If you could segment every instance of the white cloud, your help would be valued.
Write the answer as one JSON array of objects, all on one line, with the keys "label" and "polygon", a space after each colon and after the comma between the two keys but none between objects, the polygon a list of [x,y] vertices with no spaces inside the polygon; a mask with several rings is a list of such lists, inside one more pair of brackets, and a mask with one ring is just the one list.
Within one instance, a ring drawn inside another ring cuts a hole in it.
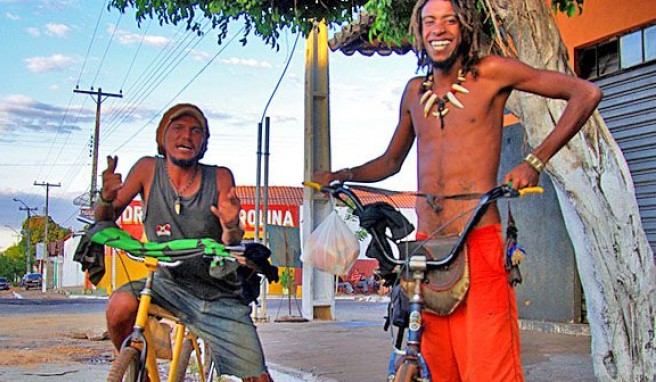
[{"label": "white cloud", "polygon": [[71,28],[66,25],[62,24],[49,23],[44,26],[45,32],[47,35],[59,37],[66,37],[68,34]]},{"label": "white cloud", "polygon": [[33,27],[29,27],[28,29],[27,27],[27,32],[34,37],[38,37],[40,36],[40,32],[37,28]]},{"label": "white cloud", "polygon": [[195,59],[196,59],[200,61],[208,62],[211,58],[211,57],[208,53],[201,51],[192,49],[188,49],[188,54]]},{"label": "white cloud", "polygon": [[33,72],[40,73],[63,70],[69,68],[75,61],[73,58],[59,54],[55,54],[48,57],[34,57],[25,59],[28,69]]},{"label": "white cloud", "polygon": [[265,61],[258,61],[254,59],[248,59],[233,57],[229,58],[220,60],[221,63],[230,65],[250,67],[257,68],[269,68],[273,66]]},{"label": "white cloud", "polygon": [[123,29],[115,29],[115,25],[109,25],[106,31],[110,34],[114,33],[116,37],[119,44],[125,45],[136,44],[140,43],[143,38],[143,44],[159,48],[164,47],[171,39],[162,36],[152,35],[146,35],[134,33],[128,31]]},{"label": "white cloud", "polygon": [[8,19],[13,20],[15,21],[20,19],[21,18],[17,15],[13,14],[9,12],[8,11],[5,15]]}]

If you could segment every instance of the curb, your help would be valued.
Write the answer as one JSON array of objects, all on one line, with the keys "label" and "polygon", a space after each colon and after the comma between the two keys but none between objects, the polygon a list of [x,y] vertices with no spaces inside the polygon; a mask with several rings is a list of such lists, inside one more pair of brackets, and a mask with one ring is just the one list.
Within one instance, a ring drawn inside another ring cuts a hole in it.
[{"label": "curb", "polygon": [[519,326],[520,330],[532,331],[548,333],[552,333],[565,334],[579,336],[591,336],[590,329],[588,324],[559,323],[519,319]]}]

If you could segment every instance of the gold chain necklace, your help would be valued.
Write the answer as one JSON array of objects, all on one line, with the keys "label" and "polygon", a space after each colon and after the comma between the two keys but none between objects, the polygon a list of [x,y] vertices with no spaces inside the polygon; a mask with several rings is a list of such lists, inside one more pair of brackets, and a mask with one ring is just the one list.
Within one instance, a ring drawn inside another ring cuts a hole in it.
[{"label": "gold chain necklace", "polygon": [[[458,108],[463,109],[464,105],[459,101],[455,94],[458,92],[467,94],[470,91],[461,84],[466,81],[465,74],[462,69],[459,69],[457,77],[457,82],[451,85],[450,89],[444,96],[440,97],[432,91],[433,85],[433,75],[431,74],[427,77],[426,81],[423,82],[422,87],[425,91],[420,100],[420,104],[424,104],[424,117],[428,117],[429,112],[435,117],[440,119],[440,123],[442,130],[444,127],[444,118],[449,111],[448,107],[446,107],[447,101]],[[437,110],[431,113],[431,110],[436,103],[437,107]]]},{"label": "gold chain necklace", "polygon": [[169,173],[168,166],[166,166],[166,173],[169,181],[176,195],[176,198],[174,204],[174,208],[177,215],[179,215],[181,211],[181,196],[193,183],[195,179],[198,172],[198,165],[196,164],[194,168],[194,172],[190,180],[182,189],[178,191],[176,186],[173,182]]}]

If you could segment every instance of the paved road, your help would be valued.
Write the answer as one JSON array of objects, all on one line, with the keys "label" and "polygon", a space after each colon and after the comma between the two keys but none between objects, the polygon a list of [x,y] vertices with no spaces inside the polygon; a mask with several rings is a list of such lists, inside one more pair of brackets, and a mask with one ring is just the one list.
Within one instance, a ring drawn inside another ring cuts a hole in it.
[{"label": "paved road", "polygon": [[[316,321],[301,323],[275,322],[276,318],[288,315],[289,307],[286,300],[267,300],[269,322],[257,324],[267,359],[278,382],[318,381],[363,382],[380,382],[385,380],[387,360],[390,352],[390,336],[382,328],[386,304],[380,301],[336,300],[336,321]],[[92,343],[87,340],[71,340],[66,332],[82,328],[93,328],[97,331],[103,329],[105,300],[4,300],[0,298],[0,381],[46,381],[51,382],[103,380],[107,373],[111,356],[111,345],[106,341]],[[594,382],[590,354],[590,337],[527,331],[522,331],[522,360],[527,381],[579,381]],[[39,357],[38,362],[15,361],[19,355]],[[291,306],[292,317],[298,315],[295,305]],[[69,352],[71,356],[67,358],[58,357]]]},{"label": "paved road", "polygon": [[99,299],[79,298],[77,299],[54,299],[50,300],[42,299],[0,299],[0,316],[7,315],[47,314],[73,314],[82,312],[89,313],[101,313],[105,311],[106,299]]}]

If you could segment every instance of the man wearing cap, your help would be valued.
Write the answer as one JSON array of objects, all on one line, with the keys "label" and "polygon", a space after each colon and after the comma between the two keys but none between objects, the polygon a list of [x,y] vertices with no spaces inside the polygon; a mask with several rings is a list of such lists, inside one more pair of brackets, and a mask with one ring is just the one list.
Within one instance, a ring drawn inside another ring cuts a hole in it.
[{"label": "man wearing cap", "polygon": [[[118,157],[107,157],[108,167],[103,173],[103,187],[95,212],[95,220],[115,220],[138,193],[144,205],[144,230],[148,241],[163,242],[178,239],[201,238],[213,238],[225,244],[238,244],[244,235],[239,223],[240,201],[235,193],[233,173],[226,167],[204,165],[199,162],[206,150],[209,137],[207,119],[199,108],[191,104],[178,104],[166,111],[157,129],[156,138],[159,156],[142,158],[133,166],[124,182],[120,173],[115,173]],[[242,298],[240,281],[234,272],[220,280],[209,275],[209,265],[204,258],[194,258],[175,268],[158,269],[153,287],[153,302],[176,315],[189,327],[209,344],[220,373],[237,376],[245,381],[264,382],[271,380],[266,368],[261,344],[250,316],[251,308]],[[138,306],[137,296],[143,285],[141,280],[126,284],[114,292],[107,305],[106,314],[110,339],[118,349],[126,337],[131,333]]]}]

